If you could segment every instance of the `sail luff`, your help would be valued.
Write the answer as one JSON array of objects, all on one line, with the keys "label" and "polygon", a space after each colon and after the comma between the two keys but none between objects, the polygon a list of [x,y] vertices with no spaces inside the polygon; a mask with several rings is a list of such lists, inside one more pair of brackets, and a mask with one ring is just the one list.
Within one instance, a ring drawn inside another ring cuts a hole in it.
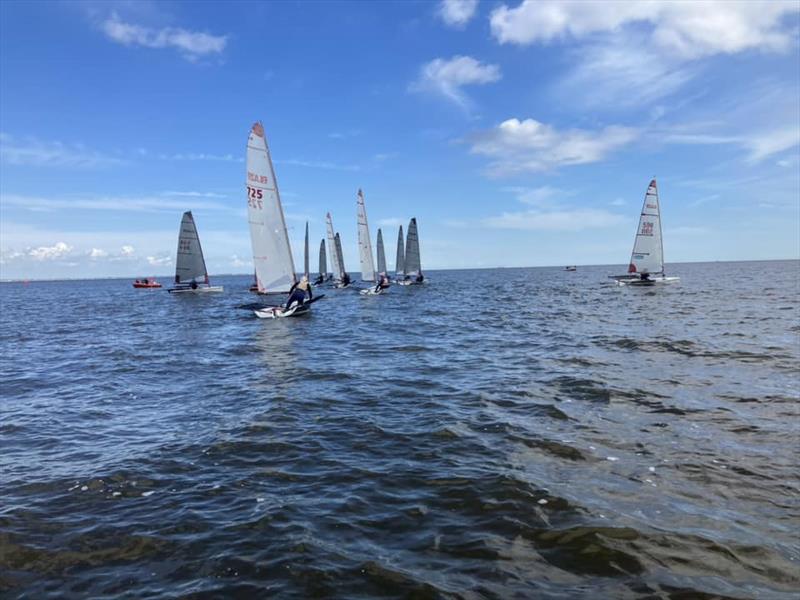
[{"label": "sail luff", "polygon": [[335,280],[340,281],[342,276],[341,261],[339,260],[337,248],[335,241],[335,236],[330,212],[328,212],[326,216],[326,223],[328,242],[328,247],[330,248],[331,258],[330,262]]},{"label": "sail luff", "polygon": [[421,263],[416,219],[412,218],[409,224],[406,240],[404,274],[415,277],[421,273]]},{"label": "sail luff", "polygon": [[248,204],[248,215],[258,291],[262,293],[276,293],[287,292],[296,280],[293,258],[280,196],[268,145],[261,122],[254,124],[248,137],[247,152],[247,172],[246,185]]},{"label": "sail luff", "polygon": [[309,267],[309,235],[308,222],[306,222],[305,231],[304,257],[304,276],[308,279],[310,274]]},{"label": "sail luff", "polygon": [[379,228],[377,234],[377,265],[378,273],[382,275],[387,275],[387,270],[384,246],[381,228]]},{"label": "sail luff", "polygon": [[357,218],[358,232],[359,254],[362,276],[362,281],[375,281],[375,267],[372,252],[370,236],[363,192],[359,188],[357,196]]},{"label": "sail luff", "polygon": [[400,225],[398,235],[395,269],[395,273],[397,277],[403,276],[405,268],[405,259],[404,246],[405,242],[404,238],[402,225]]}]

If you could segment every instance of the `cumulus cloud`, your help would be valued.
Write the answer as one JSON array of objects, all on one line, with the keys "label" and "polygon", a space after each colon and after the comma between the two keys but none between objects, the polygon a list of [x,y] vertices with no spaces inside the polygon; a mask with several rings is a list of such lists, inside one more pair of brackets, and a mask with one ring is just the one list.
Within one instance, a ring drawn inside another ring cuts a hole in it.
[{"label": "cumulus cloud", "polygon": [[771,51],[785,51],[791,47],[792,33],[791,23],[785,23],[785,16],[800,11],[800,5],[792,0],[776,0],[737,2],[715,0],[688,2],[676,2],[671,0],[586,2],[578,0],[525,0],[514,9],[504,5],[492,11],[490,19],[492,33],[499,42],[523,45],[566,39],[579,39],[600,33],[613,33],[636,24],[647,26],[653,43],[662,48],[689,58],[725,53],[730,54],[752,49]]},{"label": "cumulus cloud", "polygon": [[104,250],[97,248],[92,248],[89,253],[89,258],[95,259],[104,258],[108,256],[108,252]]},{"label": "cumulus cloud", "polygon": [[626,222],[626,218],[602,209],[565,209],[551,211],[533,210],[517,212],[505,212],[498,216],[488,218],[484,220],[486,226],[499,229],[528,230],[561,231],[575,232],[587,229],[611,227]]},{"label": "cumulus cloud", "polygon": [[499,66],[482,63],[472,57],[458,55],[449,59],[437,58],[423,65],[418,78],[409,88],[412,91],[435,93],[444,97],[464,108],[469,107],[469,101],[462,88],[468,85],[483,85],[498,81],[502,76]]},{"label": "cumulus cloud", "polygon": [[44,246],[28,249],[28,256],[38,261],[53,260],[59,259],[65,257],[74,249],[69,245],[63,242],[58,242],[52,246]]},{"label": "cumulus cloud", "polygon": [[36,166],[82,168],[90,168],[105,167],[125,164],[126,161],[118,157],[110,156],[90,149],[79,143],[71,144],[66,144],[59,141],[46,141],[31,137],[20,138],[4,133],[0,133],[0,162],[18,166]]},{"label": "cumulus cloud", "polygon": [[476,12],[478,4],[478,0],[442,0],[439,5],[437,11],[438,15],[446,25],[454,28],[461,29],[472,19]]},{"label": "cumulus cloud", "polygon": [[158,256],[147,256],[146,259],[148,264],[152,266],[167,266],[172,264],[172,257],[165,255],[160,255]]},{"label": "cumulus cloud", "polygon": [[127,257],[133,256],[135,252],[135,250],[133,246],[129,245],[125,245],[121,247],[120,255]]},{"label": "cumulus cloud", "polygon": [[102,22],[101,27],[104,34],[111,40],[126,46],[139,46],[156,49],[167,48],[177,49],[187,60],[194,60],[209,55],[219,54],[225,49],[227,42],[227,36],[218,36],[200,32],[194,32],[179,28],[170,28],[154,29],[125,22],[114,12],[109,18]]},{"label": "cumulus cloud", "polygon": [[590,163],[600,161],[612,152],[630,143],[637,135],[637,129],[619,126],[609,126],[597,131],[574,129],[560,131],[553,127],[530,118],[522,121],[512,118],[503,122],[494,129],[476,134],[471,138],[471,153],[490,157],[489,173],[496,176],[527,172],[538,172],[552,170],[562,166]]}]

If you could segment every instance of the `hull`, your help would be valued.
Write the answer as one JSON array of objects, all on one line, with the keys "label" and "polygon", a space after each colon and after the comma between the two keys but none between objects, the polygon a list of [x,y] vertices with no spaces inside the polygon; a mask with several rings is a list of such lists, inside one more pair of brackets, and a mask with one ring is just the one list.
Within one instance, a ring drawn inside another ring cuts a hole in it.
[{"label": "hull", "polygon": [[199,286],[194,289],[190,287],[184,288],[172,288],[168,289],[168,292],[174,294],[194,294],[213,293],[224,292],[224,286]]},{"label": "hull", "polygon": [[162,288],[162,284],[158,283],[159,284],[141,284],[133,283],[132,286],[137,289],[155,289]]},{"label": "hull", "polygon": [[637,277],[623,276],[613,277],[618,285],[622,286],[645,287],[649,287],[657,285],[676,283],[680,281],[680,277],[659,277],[643,280]]},{"label": "hull", "polygon": [[270,319],[294,317],[306,315],[310,312],[310,306],[306,304],[289,309],[291,310],[286,310],[282,307],[272,307],[256,310],[253,312],[257,317],[263,319]]},{"label": "hull", "polygon": [[361,296],[362,295],[367,295],[371,296],[378,295],[382,294],[385,290],[385,288],[378,289],[377,291],[373,288],[368,288],[360,291]]}]

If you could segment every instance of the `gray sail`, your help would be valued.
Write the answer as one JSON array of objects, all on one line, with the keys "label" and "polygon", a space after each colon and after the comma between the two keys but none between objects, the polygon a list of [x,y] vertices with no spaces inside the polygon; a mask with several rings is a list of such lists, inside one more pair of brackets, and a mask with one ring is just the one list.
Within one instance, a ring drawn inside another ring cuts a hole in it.
[{"label": "gray sail", "polygon": [[309,267],[309,239],[308,222],[306,222],[305,233],[304,259],[304,276],[308,279],[310,274]]},{"label": "gray sail", "polygon": [[327,279],[327,259],[326,254],[325,239],[323,238],[320,243],[319,258],[319,274],[323,279]]},{"label": "gray sail", "polygon": [[379,274],[386,275],[387,271],[386,261],[383,241],[381,229],[378,229],[377,238],[377,262],[378,270]]},{"label": "gray sail", "polygon": [[187,211],[183,215],[180,228],[176,264],[175,283],[208,282],[208,275],[195,223],[191,211]]},{"label": "gray sail", "polygon": [[343,276],[346,272],[343,257],[341,241],[338,231],[335,235],[335,243],[337,258],[339,265],[339,271]]},{"label": "gray sail", "polygon": [[404,275],[405,265],[405,259],[404,246],[405,242],[403,234],[402,224],[399,229],[397,245],[396,262],[396,266],[395,273],[397,277],[401,277]]},{"label": "gray sail", "polygon": [[417,225],[416,219],[412,218],[409,224],[406,242],[404,273],[409,276],[415,277],[421,273],[421,264]]}]

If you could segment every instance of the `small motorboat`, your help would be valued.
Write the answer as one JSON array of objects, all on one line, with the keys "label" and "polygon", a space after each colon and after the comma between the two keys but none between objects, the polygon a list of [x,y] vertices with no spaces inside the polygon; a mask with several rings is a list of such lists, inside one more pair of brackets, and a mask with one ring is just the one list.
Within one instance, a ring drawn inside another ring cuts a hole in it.
[{"label": "small motorboat", "polygon": [[572,272],[577,271],[577,266],[566,266],[565,268],[564,266],[564,271],[567,271]]},{"label": "small motorboat", "polygon": [[162,284],[152,278],[144,278],[142,279],[138,279],[133,282],[133,287],[139,289],[141,288],[146,289],[150,289],[161,288]]}]

